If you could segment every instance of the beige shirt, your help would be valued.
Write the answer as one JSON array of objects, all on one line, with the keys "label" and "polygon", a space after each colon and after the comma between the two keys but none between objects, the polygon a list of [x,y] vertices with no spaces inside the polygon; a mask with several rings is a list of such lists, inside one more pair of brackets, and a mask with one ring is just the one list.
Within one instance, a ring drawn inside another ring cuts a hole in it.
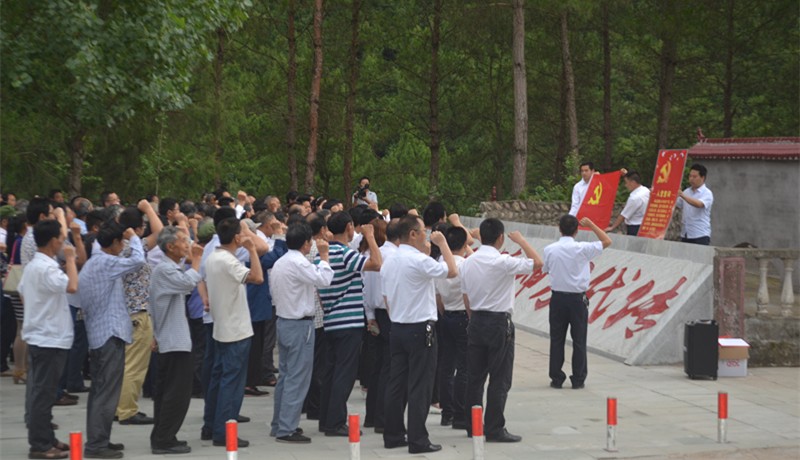
[{"label": "beige shirt", "polygon": [[211,314],[214,319],[213,339],[226,343],[240,341],[253,335],[250,313],[248,307],[245,283],[250,271],[247,267],[240,262],[235,255],[223,248],[217,248],[208,256],[204,266]]}]

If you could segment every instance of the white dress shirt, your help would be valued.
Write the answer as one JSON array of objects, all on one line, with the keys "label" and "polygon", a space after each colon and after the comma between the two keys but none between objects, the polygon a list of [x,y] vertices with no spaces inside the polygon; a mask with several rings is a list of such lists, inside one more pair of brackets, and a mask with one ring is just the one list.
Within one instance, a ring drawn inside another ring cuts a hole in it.
[{"label": "white dress shirt", "polygon": [[[375,309],[385,309],[382,286],[382,278],[379,271],[364,271],[362,275],[364,286],[365,314],[368,320],[375,320]],[[397,250],[397,246],[393,243],[386,241],[380,248],[381,256],[383,264]]]},{"label": "white dress shirt", "polygon": [[589,288],[590,270],[589,261],[601,254],[603,249],[602,243],[598,241],[594,242],[576,242],[573,237],[562,236],[558,241],[547,246],[544,250],[544,263],[543,272],[549,273],[551,281],[551,290],[570,293],[583,293]]},{"label": "white dress shirt", "polygon": [[699,238],[707,236],[711,237],[711,225],[710,216],[714,198],[712,192],[703,184],[696,191],[690,187],[685,189],[683,193],[690,197],[699,200],[703,202],[704,207],[699,208],[689,205],[684,205],[685,201],[680,197],[675,205],[683,210],[682,218],[683,226],[681,236],[691,239]]},{"label": "white dress shirt", "polygon": [[435,296],[434,278],[445,278],[449,275],[446,264],[438,262],[408,244],[401,244],[389,260],[383,262],[381,271],[383,294],[387,297],[391,321],[397,323],[417,323],[437,320],[437,311]]},{"label": "white dress shirt", "polygon": [[514,283],[515,275],[532,273],[534,268],[534,261],[528,258],[514,257],[507,254],[501,254],[495,247],[488,245],[483,245],[472,255],[465,260],[460,270],[461,284],[461,290],[468,296],[471,311],[488,311],[502,313],[512,313],[514,305]]},{"label": "white dress shirt", "polygon": [[239,341],[252,336],[253,332],[247,298],[245,284],[250,271],[235,255],[226,249],[218,246],[205,262],[203,268],[206,274],[206,281],[211,314],[214,319],[213,338],[220,342],[229,343]]},{"label": "white dress shirt", "polygon": [[352,250],[358,251],[361,242],[363,238],[363,234],[361,233],[355,233],[353,238],[352,240],[348,245]]},{"label": "white dress shirt", "polygon": [[61,269],[56,261],[42,253],[37,251],[31,261],[25,266],[19,287],[19,292],[25,302],[25,312],[22,329],[21,336],[26,343],[40,347],[66,349],[70,349],[73,341],[73,323],[66,294],[69,278]]},{"label": "white dress shirt", "polygon": [[650,190],[644,186],[640,185],[631,192],[621,213],[624,219],[626,225],[641,225],[649,202],[650,194]]},{"label": "white dress shirt", "polygon": [[270,274],[270,289],[277,316],[286,319],[300,319],[315,315],[317,288],[330,286],[335,272],[327,262],[322,260],[316,265],[310,262],[300,251],[290,249],[286,254],[276,261]]},{"label": "white dress shirt", "polygon": [[582,179],[574,185],[572,194],[571,207],[569,213],[570,215],[577,216],[578,211],[583,201],[589,186],[589,182],[587,182]]},{"label": "white dress shirt", "polygon": [[[461,287],[461,281],[459,277],[454,278],[436,279],[435,284],[436,293],[440,295],[445,311],[465,311],[466,307],[463,298],[463,293]],[[466,259],[462,256],[453,255],[460,274],[462,266]],[[440,256],[440,262],[443,260]]]}]

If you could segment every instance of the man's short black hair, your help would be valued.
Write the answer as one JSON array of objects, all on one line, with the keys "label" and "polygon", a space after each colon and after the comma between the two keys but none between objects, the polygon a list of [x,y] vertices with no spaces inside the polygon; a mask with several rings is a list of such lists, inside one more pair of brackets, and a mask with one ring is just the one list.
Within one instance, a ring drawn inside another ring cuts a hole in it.
[{"label": "man's short black hair", "polygon": [[361,214],[368,209],[367,205],[362,204],[354,206],[347,210],[354,224],[355,225],[359,225],[360,219]]},{"label": "man's short black hair", "polygon": [[396,232],[400,241],[407,241],[412,230],[419,229],[420,225],[420,217],[412,215],[408,215],[396,221]]},{"label": "man's short black hair", "polygon": [[393,219],[387,224],[386,233],[386,237],[387,241],[391,242],[395,242],[399,240],[400,236],[398,232],[398,219]]},{"label": "man's short black hair", "polygon": [[103,210],[93,210],[88,213],[85,220],[87,231],[91,232],[93,227],[97,226],[99,228],[107,218]]},{"label": "man's short black hair", "polygon": [[371,181],[369,177],[367,176],[362,176],[359,180],[359,185],[360,183],[360,182],[366,179],[366,180]]},{"label": "man's short black hair", "polygon": [[329,199],[323,204],[322,209],[330,210],[333,207],[338,205],[342,203],[340,200],[334,198],[330,198],[332,199]]},{"label": "man's short black hair", "polygon": [[236,218],[236,212],[234,208],[228,207],[222,207],[215,210],[213,217],[215,227],[224,220],[230,218]]},{"label": "man's short black hair", "polygon": [[311,202],[311,196],[307,194],[302,194],[304,195],[299,195],[296,199],[295,203],[300,204],[304,203],[305,202]]},{"label": "man's short black hair", "polygon": [[703,165],[698,163],[694,163],[690,168],[690,170],[694,170],[698,172],[698,173],[702,178],[706,178],[707,172],[707,168]]},{"label": "man's short black hair", "polygon": [[348,224],[352,224],[353,220],[350,214],[346,211],[341,211],[332,214],[327,222],[328,229],[335,235],[343,234],[346,230]]},{"label": "man's short black hair", "polygon": [[481,223],[479,228],[481,239],[481,243],[484,245],[494,245],[504,232],[504,224],[498,218],[487,218]]},{"label": "man's short black hair", "polygon": [[168,197],[160,199],[158,207],[158,211],[161,216],[166,217],[168,211],[172,211],[178,203],[176,199]]},{"label": "man's short black hair", "polygon": [[221,245],[226,245],[232,243],[234,240],[236,235],[240,233],[241,229],[240,221],[234,217],[230,217],[223,220],[216,225],[216,232],[219,238]]},{"label": "man's short black hair", "polygon": [[359,216],[357,221],[358,225],[363,225],[368,224],[377,218],[382,218],[381,214],[376,211],[372,209],[365,209]]},{"label": "man's short black hair", "polygon": [[313,234],[312,229],[306,222],[299,222],[288,227],[286,235],[286,243],[289,249],[299,250],[307,242],[311,240]]},{"label": "man's short black hair", "polygon": [[439,202],[430,202],[423,211],[423,222],[426,227],[430,227],[446,217],[445,209],[443,204]]},{"label": "man's short black hair", "polygon": [[39,222],[41,215],[49,216],[50,212],[51,202],[49,199],[41,197],[33,197],[30,201],[26,210],[26,217],[29,225],[34,225]]},{"label": "man's short black hair", "polygon": [[291,203],[295,201],[299,194],[297,191],[289,191],[285,196],[287,204]]},{"label": "man's short black hair", "polygon": [[320,214],[320,212],[309,214],[309,216],[306,219],[307,224],[309,225],[313,235],[317,235],[323,228],[327,227],[325,217]]},{"label": "man's short black hair", "polygon": [[306,223],[306,217],[302,215],[299,213],[292,213],[289,217],[286,224],[288,226],[295,225],[299,223]]},{"label": "man's short black hair", "polygon": [[115,193],[115,192],[108,190],[102,192],[100,197],[101,203],[101,204],[104,208],[106,206],[106,202],[111,194]]},{"label": "man's short black hair", "polygon": [[51,189],[49,193],[48,192],[48,196],[51,200],[55,199],[55,195],[59,193],[63,193],[61,189]]},{"label": "man's short black hair", "polygon": [[35,225],[33,230],[34,232],[34,239],[37,247],[40,248],[47,246],[50,241],[54,238],[59,238],[61,234],[61,224],[56,220],[42,220]]},{"label": "man's short black hair", "polygon": [[641,184],[642,183],[640,174],[636,171],[632,170],[627,172],[624,177],[629,180],[636,182],[637,184]]},{"label": "man's short black hair", "polygon": [[124,229],[131,228],[136,229],[144,226],[143,215],[139,209],[135,207],[126,207],[120,215],[118,220]]},{"label": "man's short black hair", "polygon": [[574,236],[578,229],[578,219],[574,216],[569,214],[565,214],[560,218],[559,223],[559,227],[560,233],[564,236]]},{"label": "man's short black hair", "polygon": [[409,210],[404,204],[397,202],[390,206],[389,211],[391,219],[398,219],[403,217],[407,215]]},{"label": "man's short black hair", "polygon": [[455,226],[451,226],[446,230],[445,235],[447,242],[449,248],[453,251],[457,251],[463,248],[466,243],[467,239],[467,234],[466,230],[462,227]]},{"label": "man's short black hair", "polygon": [[109,219],[102,223],[98,232],[97,241],[102,248],[108,248],[113,244],[115,240],[122,240],[125,229],[119,223],[112,219]]},{"label": "man's short black hair", "polygon": [[233,204],[235,200],[231,197],[222,197],[218,199],[218,203],[220,207],[232,207]]},{"label": "man's short black hair", "polygon": [[590,170],[595,170],[594,163],[590,161],[587,161],[580,164],[579,169],[583,167],[584,166],[588,166]]}]

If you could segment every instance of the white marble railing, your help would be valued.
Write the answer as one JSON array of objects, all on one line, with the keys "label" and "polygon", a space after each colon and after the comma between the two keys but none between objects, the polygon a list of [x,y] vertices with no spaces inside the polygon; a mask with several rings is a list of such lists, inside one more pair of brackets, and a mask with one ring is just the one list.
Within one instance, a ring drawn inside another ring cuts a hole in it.
[{"label": "white marble railing", "polygon": [[738,256],[757,261],[758,267],[759,282],[756,299],[757,310],[756,315],[767,316],[767,308],[770,304],[770,297],[768,279],[770,264],[777,259],[782,262],[783,278],[780,299],[781,312],[784,317],[792,316],[792,311],[795,301],[793,278],[794,268],[800,256],[800,249],[775,249],[741,248],[723,249],[718,247],[717,252],[730,256]]}]

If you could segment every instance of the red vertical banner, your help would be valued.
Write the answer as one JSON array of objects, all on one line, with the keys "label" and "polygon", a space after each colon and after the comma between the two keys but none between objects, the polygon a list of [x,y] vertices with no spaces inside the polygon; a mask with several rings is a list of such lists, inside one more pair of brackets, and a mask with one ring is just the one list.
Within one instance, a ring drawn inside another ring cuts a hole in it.
[{"label": "red vertical banner", "polygon": [[651,189],[649,202],[638,236],[656,239],[664,239],[668,227],[671,220],[675,204],[679,194],[687,157],[687,150],[660,150],[659,152]]},{"label": "red vertical banner", "polygon": [[[614,172],[603,174],[595,174],[590,181],[586,194],[576,216],[579,220],[585,217],[590,218],[599,228],[606,228],[610,222],[621,174],[619,170]],[[583,230],[588,228],[580,227]]]}]

